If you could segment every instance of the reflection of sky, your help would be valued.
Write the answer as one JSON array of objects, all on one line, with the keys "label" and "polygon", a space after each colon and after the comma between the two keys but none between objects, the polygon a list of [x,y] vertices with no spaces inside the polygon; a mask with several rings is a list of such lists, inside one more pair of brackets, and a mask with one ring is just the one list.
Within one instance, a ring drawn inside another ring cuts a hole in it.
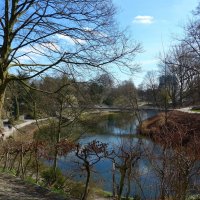
[{"label": "reflection of sky", "polygon": [[[95,131],[95,132],[98,136],[101,135],[106,135],[108,138],[108,135],[123,135],[136,134],[136,130],[139,123],[136,117],[131,115],[130,114],[130,113],[123,114],[119,113],[118,116],[118,118],[112,117],[108,117],[108,119],[104,119],[104,120],[97,123],[95,128],[93,127],[92,131],[88,130],[87,133],[90,134],[90,133]],[[155,115],[157,112],[158,111],[154,111],[150,110],[152,111],[142,111],[141,114],[141,119],[144,120]],[[121,120],[120,118],[121,116]],[[94,129],[96,130],[93,130]]]},{"label": "reflection of sky", "polygon": [[120,128],[116,127],[113,127],[112,129],[112,133],[115,134],[119,135],[126,134],[135,134],[136,132],[136,125],[134,124],[130,124],[128,125],[130,126],[125,129]]}]

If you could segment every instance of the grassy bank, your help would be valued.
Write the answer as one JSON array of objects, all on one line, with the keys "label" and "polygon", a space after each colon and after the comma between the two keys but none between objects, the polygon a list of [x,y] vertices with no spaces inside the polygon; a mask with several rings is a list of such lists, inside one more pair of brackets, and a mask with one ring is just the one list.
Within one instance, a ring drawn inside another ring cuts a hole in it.
[{"label": "grassy bank", "polygon": [[[80,199],[83,193],[85,187],[84,183],[73,181],[69,171],[69,176],[63,174],[58,169],[57,181],[52,183],[51,182],[54,177],[51,177],[53,173],[50,167],[42,163],[42,159],[45,159],[46,153],[43,156],[43,151],[40,158],[40,153],[35,153],[37,148],[33,147],[32,145],[36,145],[35,141],[38,139],[41,139],[45,142],[50,140],[54,141],[54,135],[56,128],[55,129],[56,124],[52,122],[52,124],[48,121],[45,122],[40,122],[39,125],[35,124],[31,124],[20,129],[14,136],[10,138],[2,144],[1,149],[3,153],[3,158],[1,164],[3,171],[7,173],[11,173],[16,176],[23,176],[24,181],[27,181],[36,184],[36,176],[37,166],[39,169],[39,177],[37,180],[37,184],[54,192],[65,195],[69,198],[74,199]],[[94,199],[94,197],[99,197],[106,198],[110,196],[110,193],[104,191],[98,188],[96,184],[91,182],[90,191],[90,200]],[[102,118],[108,115],[108,113],[102,113],[102,115],[98,115],[94,114],[86,113],[82,120],[86,123],[88,121],[92,122],[94,121],[98,121],[99,117]],[[73,126],[71,126],[62,133],[62,137],[70,137],[69,130],[74,133]],[[38,145],[43,145],[42,143],[38,143]],[[34,136],[39,135],[39,138]],[[41,150],[45,150],[42,147]]]},{"label": "grassy bank", "polygon": [[200,140],[200,115],[196,114],[186,113],[178,111],[169,111],[166,116],[165,113],[160,113],[157,115],[144,121],[138,130],[138,133],[142,135],[147,136],[154,140],[155,141],[165,145],[170,145],[174,146],[179,145],[187,147],[197,146],[197,142],[198,144]]}]

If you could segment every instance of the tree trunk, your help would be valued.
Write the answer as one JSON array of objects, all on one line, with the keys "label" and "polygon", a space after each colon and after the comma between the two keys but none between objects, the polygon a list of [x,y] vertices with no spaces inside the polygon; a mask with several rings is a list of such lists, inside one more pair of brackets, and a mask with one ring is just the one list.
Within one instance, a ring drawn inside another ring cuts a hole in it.
[{"label": "tree trunk", "polygon": [[27,168],[30,163],[32,159],[32,152],[30,150],[30,154],[28,159],[26,163],[25,162],[24,171],[24,175],[26,178],[26,174]]},{"label": "tree trunk", "polygon": [[115,176],[115,163],[113,160],[112,173],[112,179],[113,193],[113,198],[115,198],[116,194],[116,189]]},{"label": "tree trunk", "polygon": [[126,170],[127,170],[126,166],[123,166],[120,170],[120,176],[121,174],[120,180],[119,191],[118,196],[118,200],[121,200],[122,193],[123,191],[125,178],[126,174]]},{"label": "tree trunk", "polygon": [[24,179],[24,161],[23,148],[23,143],[21,146],[21,156],[20,154],[21,167],[22,179]]},{"label": "tree trunk", "polygon": [[85,185],[85,189],[81,200],[87,200],[88,192],[89,183],[90,179],[90,168],[88,164],[86,164],[85,168],[86,166],[87,176],[87,177]]},{"label": "tree trunk", "polygon": [[5,96],[5,87],[6,86],[2,85],[0,87],[0,128],[3,128],[3,121],[2,117],[3,113],[3,108]]},{"label": "tree trunk", "polygon": [[61,128],[62,122],[63,106],[63,101],[61,101],[59,113],[58,130],[57,128],[56,136],[56,140],[55,151],[54,158],[53,167],[55,182],[57,178],[57,172],[56,174],[57,166],[58,150],[56,146],[60,141],[61,135]]},{"label": "tree trunk", "polygon": [[9,151],[10,150],[6,151],[4,164],[3,171],[7,168],[7,164],[9,155]]},{"label": "tree trunk", "polygon": [[15,115],[15,120],[19,120],[19,104],[17,96],[15,96],[15,111],[14,109]]},{"label": "tree trunk", "polygon": [[183,89],[181,84],[179,99],[179,106],[182,107],[183,105]]},{"label": "tree trunk", "polygon": [[131,161],[133,160],[129,161],[129,163],[127,175],[127,187],[126,200],[129,200],[129,198],[131,190],[131,181],[132,167],[132,162]]},{"label": "tree trunk", "polygon": [[9,169],[11,171],[14,167],[15,162],[19,154],[18,152],[17,152],[13,159]]},{"label": "tree trunk", "polygon": [[57,177],[57,164],[58,152],[57,148],[55,145],[55,150],[53,164],[53,169],[54,177],[54,181],[56,181]]},{"label": "tree trunk", "polygon": [[39,166],[38,153],[38,140],[35,148],[35,155],[36,169],[36,183],[38,183],[39,177]]}]

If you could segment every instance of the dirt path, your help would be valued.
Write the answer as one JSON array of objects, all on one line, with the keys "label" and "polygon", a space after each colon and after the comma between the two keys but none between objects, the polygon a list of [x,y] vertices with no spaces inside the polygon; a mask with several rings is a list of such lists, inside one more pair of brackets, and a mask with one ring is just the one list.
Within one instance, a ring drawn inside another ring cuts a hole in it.
[{"label": "dirt path", "polygon": [[57,194],[52,194],[54,193],[49,192],[49,190],[45,189],[33,184],[26,183],[19,178],[9,175],[2,173],[0,173],[0,200],[62,200],[66,199],[62,197]]},{"label": "dirt path", "polygon": [[191,111],[192,107],[186,107],[178,109],[175,110],[188,113],[199,114],[200,114],[200,112],[194,111],[196,110],[192,110]]},{"label": "dirt path", "polygon": [[[4,173],[0,173],[0,200],[71,200],[73,199],[66,198],[59,195],[55,193],[53,193],[46,189],[36,185],[22,181],[20,178],[9,175]],[[110,200],[112,199],[108,198],[99,197],[95,195],[93,199],[94,200]]]},{"label": "dirt path", "polygon": [[9,136],[13,136],[14,132],[15,133],[20,129],[27,126],[37,122],[39,122],[44,121],[49,119],[47,118],[43,118],[45,119],[38,119],[37,121],[35,120],[26,120],[22,123],[11,127],[12,128],[8,128],[7,126],[4,127],[4,131],[2,132],[3,134],[3,139],[5,139],[9,137]]}]

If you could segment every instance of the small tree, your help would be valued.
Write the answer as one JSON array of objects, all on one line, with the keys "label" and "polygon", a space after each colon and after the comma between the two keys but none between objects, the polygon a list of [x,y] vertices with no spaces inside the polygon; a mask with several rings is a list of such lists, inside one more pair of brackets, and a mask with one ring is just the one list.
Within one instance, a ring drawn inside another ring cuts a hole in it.
[{"label": "small tree", "polygon": [[[122,140],[120,145],[113,148],[112,156],[110,156],[110,158],[113,162],[116,168],[119,172],[120,176],[119,185],[118,183],[117,199],[120,200],[121,200],[123,191],[125,186],[127,186],[127,191],[125,195],[126,196],[126,200],[128,200],[130,195],[131,190],[131,186],[132,176],[134,176],[133,168],[140,158],[141,154],[140,149],[140,144],[139,140],[137,144],[134,144],[134,142],[130,135],[130,138],[127,138]],[[116,186],[112,187],[115,188],[115,187]],[[112,193],[115,194],[115,192]],[[127,178],[127,183],[126,181]]]},{"label": "small tree", "polygon": [[89,186],[91,175],[91,170],[94,165],[98,163],[101,159],[105,157],[107,153],[107,144],[94,140],[94,141],[87,143],[89,144],[83,145],[77,144],[76,146],[75,153],[76,157],[80,159],[85,170],[87,174],[86,177],[85,187],[84,192],[82,196],[81,200],[86,200],[88,196],[89,190]]}]

